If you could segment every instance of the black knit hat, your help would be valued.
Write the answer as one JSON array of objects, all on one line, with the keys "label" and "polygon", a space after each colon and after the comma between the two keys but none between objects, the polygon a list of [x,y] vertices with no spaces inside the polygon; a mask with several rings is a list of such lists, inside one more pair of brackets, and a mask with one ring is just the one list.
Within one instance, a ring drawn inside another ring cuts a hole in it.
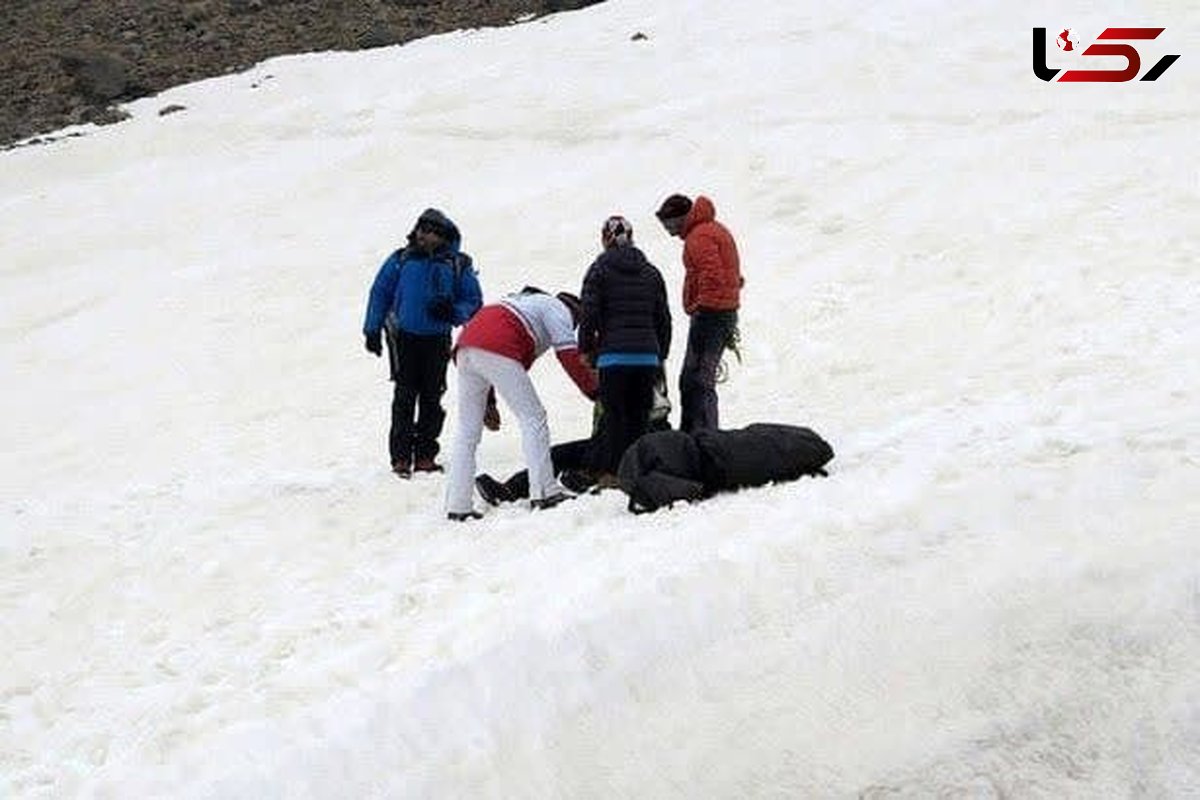
[{"label": "black knit hat", "polygon": [[661,220],[676,218],[685,216],[691,209],[692,205],[692,200],[685,195],[676,193],[671,195],[665,199],[655,215]]}]

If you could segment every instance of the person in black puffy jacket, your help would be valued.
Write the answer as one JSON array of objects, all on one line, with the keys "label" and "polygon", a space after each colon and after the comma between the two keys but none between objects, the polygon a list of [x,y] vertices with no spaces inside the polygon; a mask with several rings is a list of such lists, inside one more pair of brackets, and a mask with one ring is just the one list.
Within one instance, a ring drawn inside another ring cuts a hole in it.
[{"label": "person in black puffy jacket", "polygon": [[602,485],[615,485],[616,469],[626,448],[646,432],[655,381],[669,356],[672,328],[665,283],[660,272],[633,243],[633,229],[627,218],[611,215],[600,229],[603,250],[586,272],[581,294],[582,312],[579,333],[580,351],[597,367],[599,375],[599,400],[605,416],[605,426],[593,443],[589,465]]}]

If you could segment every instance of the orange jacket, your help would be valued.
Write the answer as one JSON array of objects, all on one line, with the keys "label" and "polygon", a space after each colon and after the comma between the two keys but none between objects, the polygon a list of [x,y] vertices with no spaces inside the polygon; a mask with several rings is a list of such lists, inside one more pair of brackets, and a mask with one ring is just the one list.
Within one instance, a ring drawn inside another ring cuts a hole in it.
[{"label": "orange jacket", "polygon": [[683,224],[684,245],[683,258],[685,273],[683,288],[683,309],[689,315],[699,310],[714,311],[737,310],[740,304],[740,290],[744,282],[740,272],[740,262],[735,242],[729,230],[715,219],[715,207],[710,199],[702,195],[696,198]]}]

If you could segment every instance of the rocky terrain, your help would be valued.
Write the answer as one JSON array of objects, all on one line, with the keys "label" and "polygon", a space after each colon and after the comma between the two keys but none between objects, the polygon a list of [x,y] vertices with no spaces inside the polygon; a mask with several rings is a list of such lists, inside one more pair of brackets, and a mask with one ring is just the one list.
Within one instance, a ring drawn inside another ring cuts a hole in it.
[{"label": "rocky terrain", "polygon": [[179,84],[245,69],[271,56],[311,51],[360,49],[390,45],[459,28],[504,25],[520,18],[582,8],[600,0],[0,0],[0,149],[77,122],[116,123],[124,116],[114,105]]}]

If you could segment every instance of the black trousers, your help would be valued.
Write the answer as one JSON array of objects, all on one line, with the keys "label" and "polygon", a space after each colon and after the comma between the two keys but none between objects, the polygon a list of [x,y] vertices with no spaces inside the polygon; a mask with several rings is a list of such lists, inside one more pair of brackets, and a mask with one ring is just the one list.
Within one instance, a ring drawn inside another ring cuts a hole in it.
[{"label": "black trousers", "polygon": [[681,415],[680,430],[689,433],[704,429],[715,430],[719,428],[718,398],[716,390],[716,380],[721,358],[737,326],[737,311],[697,311],[691,315],[686,351],[679,380]]},{"label": "black trousers", "polygon": [[[556,476],[567,470],[579,470],[585,467],[592,442],[591,438],[571,441],[551,446],[551,458],[553,470]],[[529,494],[529,479],[527,470],[522,470],[513,475],[505,481],[504,486],[513,498],[527,498]]]},{"label": "black trousers", "polygon": [[426,336],[400,331],[388,339],[394,385],[391,427],[389,435],[389,452],[393,464],[427,458],[431,459],[440,451],[438,440],[446,415],[440,401],[446,389],[446,376],[450,353],[450,334]]},{"label": "black trousers", "polygon": [[635,366],[618,365],[600,368],[599,373],[599,400],[603,409],[604,422],[594,438],[594,445],[591,455],[591,468],[596,474],[615,473],[625,450],[646,432],[653,399],[653,387],[660,370],[658,366]]},{"label": "black trousers", "polygon": [[[562,443],[551,446],[551,458],[553,470],[556,476],[561,476],[564,472],[590,470],[592,461],[591,455],[595,442],[604,437],[605,421],[602,413],[597,418],[592,437]],[[510,477],[503,483],[511,498],[527,498],[529,493],[529,482],[527,470],[521,470]],[[670,425],[663,419],[660,423],[650,425],[647,432],[657,430],[668,430]]]}]

